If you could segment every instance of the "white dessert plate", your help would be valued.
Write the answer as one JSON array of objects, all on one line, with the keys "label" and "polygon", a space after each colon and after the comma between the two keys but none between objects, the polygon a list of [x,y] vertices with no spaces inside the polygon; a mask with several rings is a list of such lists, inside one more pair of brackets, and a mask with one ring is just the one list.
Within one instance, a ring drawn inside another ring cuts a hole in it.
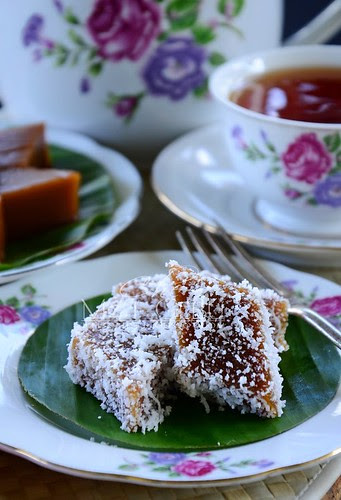
[{"label": "white dessert plate", "polygon": [[[3,302],[0,309],[0,449],[19,455],[45,467],[81,477],[122,481],[159,486],[212,486],[257,479],[325,461],[341,452],[341,386],[330,403],[319,413],[291,430],[270,438],[247,445],[198,453],[158,453],[117,447],[96,443],[70,434],[49,423],[32,410],[24,396],[19,384],[17,373],[18,359],[23,346],[36,326],[51,315],[71,304],[95,295],[110,291],[113,284],[140,275],[166,271],[163,264],[173,257],[186,265],[186,259],[182,253],[173,250],[153,253],[126,253],[76,263],[43,271],[2,287],[0,291],[0,298]],[[278,278],[305,296],[315,309],[323,310],[333,321],[341,323],[341,287],[324,279],[290,269],[279,264],[265,262],[266,267]],[[12,305],[3,305],[10,297]],[[24,306],[28,298],[31,306]]]},{"label": "white dessert plate", "polygon": [[155,160],[152,172],[152,186],[160,201],[171,211],[184,220],[196,226],[204,224],[214,230],[217,222],[238,240],[251,246],[257,254],[269,257],[274,260],[301,265],[341,266],[341,238],[310,238],[281,232],[264,224],[256,215],[254,210],[255,198],[237,172],[234,171],[223,136],[223,126],[218,123],[197,130],[183,136],[166,147]]},{"label": "white dessert plate", "polygon": [[47,129],[47,142],[85,155],[98,162],[109,172],[114,185],[116,201],[116,206],[109,222],[97,233],[84,239],[69,249],[60,252],[50,257],[39,260],[23,266],[0,271],[0,284],[17,279],[25,275],[49,266],[59,265],[81,259],[95,252],[107,244],[116,236],[132,223],[139,211],[139,200],[142,189],[142,181],[136,167],[123,155],[111,149],[101,146],[91,139],[77,133],[53,129]]}]

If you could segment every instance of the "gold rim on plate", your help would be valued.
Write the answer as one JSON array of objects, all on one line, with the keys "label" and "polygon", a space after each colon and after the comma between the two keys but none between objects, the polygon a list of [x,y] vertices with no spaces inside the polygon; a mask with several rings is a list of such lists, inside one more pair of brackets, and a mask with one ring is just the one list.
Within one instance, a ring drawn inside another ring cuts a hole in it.
[{"label": "gold rim on plate", "polygon": [[35,464],[54,471],[87,479],[114,481],[139,484],[144,486],[167,487],[213,487],[244,483],[262,479],[272,475],[276,475],[289,472],[321,463],[326,461],[341,454],[341,448],[338,448],[329,453],[308,461],[287,466],[275,468],[255,474],[233,478],[213,480],[191,481],[168,481],[144,478],[134,476],[82,470],[61,465],[43,459],[31,453],[16,447],[2,443],[0,443],[0,450],[4,451],[28,460]]}]

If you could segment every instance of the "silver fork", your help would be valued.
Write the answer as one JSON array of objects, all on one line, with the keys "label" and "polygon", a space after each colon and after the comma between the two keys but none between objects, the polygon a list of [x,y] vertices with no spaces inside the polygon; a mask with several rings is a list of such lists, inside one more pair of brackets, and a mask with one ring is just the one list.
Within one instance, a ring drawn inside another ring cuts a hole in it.
[{"label": "silver fork", "polygon": [[[341,331],[326,319],[300,301],[295,294],[280,283],[266,270],[257,262],[250,255],[240,244],[231,238],[221,226],[218,226],[217,234],[210,233],[202,226],[200,233],[187,226],[186,229],[186,235],[177,230],[176,236],[181,247],[199,269],[207,269],[219,274],[229,274],[234,281],[241,281],[246,278],[254,285],[260,288],[269,288],[274,290],[280,295],[288,299],[290,304],[289,310],[289,314],[300,317],[315,328],[341,349]],[[230,255],[232,250],[233,256]]]}]

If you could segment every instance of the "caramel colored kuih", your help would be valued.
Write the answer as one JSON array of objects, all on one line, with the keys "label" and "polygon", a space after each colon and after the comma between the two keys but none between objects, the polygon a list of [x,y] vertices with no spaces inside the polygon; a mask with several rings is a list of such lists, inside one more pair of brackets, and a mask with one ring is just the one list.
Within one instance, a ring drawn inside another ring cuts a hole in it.
[{"label": "caramel colored kuih", "polygon": [[78,172],[53,169],[38,169],[28,167],[24,169],[18,168],[11,168],[0,170],[0,260],[5,259],[5,249],[8,242],[21,239],[52,228],[76,220],[78,212],[78,192],[80,181],[80,176]]},{"label": "caramel colored kuih", "polygon": [[45,139],[45,127],[43,123],[42,123],[7,129],[0,131],[0,170],[6,168],[14,167],[21,168],[32,166],[39,168],[47,168],[51,166],[51,163]]}]

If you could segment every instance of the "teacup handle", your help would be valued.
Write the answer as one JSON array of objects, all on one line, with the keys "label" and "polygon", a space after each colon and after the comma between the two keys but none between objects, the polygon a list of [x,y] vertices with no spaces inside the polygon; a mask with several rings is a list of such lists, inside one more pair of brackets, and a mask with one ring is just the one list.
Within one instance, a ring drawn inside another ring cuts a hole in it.
[{"label": "teacup handle", "polygon": [[300,45],[318,43],[323,43],[327,41],[341,29],[341,0],[335,0],[311,21],[296,33],[284,40],[283,45]]}]

